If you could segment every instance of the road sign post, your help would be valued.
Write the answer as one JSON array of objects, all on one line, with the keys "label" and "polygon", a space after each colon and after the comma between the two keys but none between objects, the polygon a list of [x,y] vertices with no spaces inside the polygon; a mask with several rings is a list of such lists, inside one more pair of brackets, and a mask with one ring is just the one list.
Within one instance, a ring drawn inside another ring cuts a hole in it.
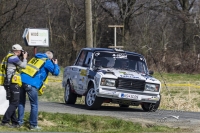
[{"label": "road sign post", "polygon": [[108,25],[108,27],[114,27],[114,45],[116,48],[116,28],[123,27],[125,26],[122,25]]},{"label": "road sign post", "polygon": [[46,28],[26,28],[24,31],[23,35],[22,36],[22,37],[24,41],[27,46],[33,46],[34,48],[34,52],[36,55],[36,48],[39,47],[49,47],[49,30]]}]

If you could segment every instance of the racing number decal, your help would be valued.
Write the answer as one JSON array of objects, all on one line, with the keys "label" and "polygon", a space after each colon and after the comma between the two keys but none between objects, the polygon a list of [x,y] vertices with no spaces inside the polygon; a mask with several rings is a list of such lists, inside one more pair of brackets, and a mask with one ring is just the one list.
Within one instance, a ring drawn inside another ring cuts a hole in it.
[{"label": "racing number decal", "polygon": [[30,62],[31,64],[35,65],[39,60],[37,58],[33,58]]},{"label": "racing number decal", "polygon": [[39,68],[44,62],[43,60],[35,58],[32,58],[29,62],[30,64],[35,66]]},{"label": "racing number decal", "polygon": [[83,69],[80,71],[80,75],[82,76],[86,76],[87,75],[87,71]]},{"label": "racing number decal", "polygon": [[31,76],[31,77],[38,71],[40,67],[44,64],[45,60],[42,59],[32,58],[28,63],[25,69],[22,69],[22,73],[23,72]]}]

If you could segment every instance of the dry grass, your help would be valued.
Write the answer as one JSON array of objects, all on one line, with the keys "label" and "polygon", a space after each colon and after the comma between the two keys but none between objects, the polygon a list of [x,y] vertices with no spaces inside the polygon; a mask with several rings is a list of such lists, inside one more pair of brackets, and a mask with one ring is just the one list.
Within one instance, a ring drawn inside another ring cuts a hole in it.
[{"label": "dry grass", "polygon": [[45,101],[60,102],[64,102],[63,97],[64,97],[63,93],[64,95],[64,88],[62,88],[62,76],[54,77],[56,76],[49,76],[49,81],[47,87],[44,91],[44,94],[41,96],[39,96],[39,100],[41,101]]},{"label": "dry grass", "polygon": [[200,111],[200,100],[199,102],[200,96],[199,97],[200,91],[200,82],[192,82],[192,83],[188,81],[177,81],[168,85],[167,83],[167,87],[165,86],[162,87],[162,92],[161,90],[162,97],[161,104],[160,108],[174,110],[194,111],[196,112]]},{"label": "dry grass", "polygon": [[[57,126],[57,124],[51,121],[49,121],[45,119],[43,120],[38,120],[38,124],[42,126],[48,127]],[[39,115],[39,117],[40,117],[40,116]],[[42,116],[41,115],[41,117],[42,117]]]},{"label": "dry grass", "polygon": [[[167,87],[163,82],[161,91],[162,97],[161,103],[160,105],[160,109],[178,110],[187,111],[200,111],[200,82],[196,80],[194,81],[190,80],[186,81],[179,81],[179,79],[183,80],[186,78],[182,77],[176,79],[178,80],[171,79],[171,77],[168,78],[164,80],[168,81],[166,83]],[[43,96],[40,96],[40,100],[43,101],[64,102],[64,88],[62,88],[62,75],[58,76],[60,77],[50,76],[49,84]],[[78,98],[76,103],[80,104],[84,104],[84,97],[80,98]],[[119,105],[115,104],[104,103],[103,106],[117,106]]]}]

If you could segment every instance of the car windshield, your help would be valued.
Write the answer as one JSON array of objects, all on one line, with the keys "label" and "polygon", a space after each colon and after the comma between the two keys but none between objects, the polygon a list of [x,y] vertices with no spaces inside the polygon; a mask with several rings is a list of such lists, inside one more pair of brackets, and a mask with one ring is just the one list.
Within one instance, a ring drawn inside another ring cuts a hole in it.
[{"label": "car windshield", "polygon": [[95,52],[94,55],[93,66],[97,67],[110,68],[122,69],[126,70],[139,71],[137,72],[147,73],[147,69],[146,65],[145,60],[144,58],[138,55],[131,54],[127,54],[122,52]]}]

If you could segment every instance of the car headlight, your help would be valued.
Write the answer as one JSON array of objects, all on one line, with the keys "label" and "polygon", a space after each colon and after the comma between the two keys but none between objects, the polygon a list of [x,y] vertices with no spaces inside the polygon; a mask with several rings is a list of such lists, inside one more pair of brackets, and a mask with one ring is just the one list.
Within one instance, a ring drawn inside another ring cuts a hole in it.
[{"label": "car headlight", "polygon": [[105,86],[109,86],[114,87],[115,85],[116,80],[112,79],[110,79],[102,78],[101,81],[100,85]]},{"label": "car headlight", "polygon": [[158,92],[160,87],[160,85],[158,84],[154,84],[146,83],[145,86],[145,91],[147,91]]}]

